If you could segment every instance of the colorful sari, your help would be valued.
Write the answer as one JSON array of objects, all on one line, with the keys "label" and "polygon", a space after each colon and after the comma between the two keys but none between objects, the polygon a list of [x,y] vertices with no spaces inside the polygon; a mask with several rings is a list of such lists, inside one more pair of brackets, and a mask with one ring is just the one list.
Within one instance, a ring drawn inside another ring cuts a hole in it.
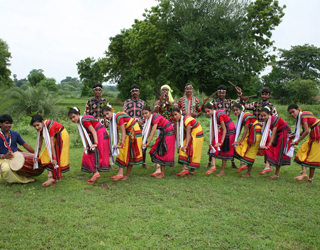
[{"label": "colorful sari", "polygon": [[59,165],[59,168],[55,169],[51,162],[47,148],[46,146],[39,157],[42,166],[48,170],[48,171],[53,172],[53,178],[57,180],[57,179],[61,179],[61,173],[69,172],[69,154],[70,142],[69,135],[63,125],[55,121],[51,120],[46,120],[45,123],[49,133],[49,137],[54,137],[54,144],[56,155],[57,161],[57,165]]},{"label": "colorful sari", "polygon": [[[182,151],[180,147],[179,152],[179,158],[178,163],[182,164],[186,164],[187,168],[199,169],[200,167],[203,144],[204,139],[203,132],[201,125],[193,118],[188,115],[184,117],[184,129],[186,130],[187,126],[190,125],[191,127],[191,137],[186,152]],[[184,141],[184,146],[186,142],[186,138]]]},{"label": "colorful sari", "polygon": [[119,155],[117,156],[115,164],[122,168],[126,167],[129,165],[139,165],[143,163],[142,148],[142,135],[139,124],[132,118],[124,112],[117,112],[116,117],[117,129],[120,130],[120,126],[124,124],[125,125],[126,133],[125,141],[123,147],[119,149]]},{"label": "colorful sari", "polygon": [[173,127],[171,123],[164,117],[158,114],[153,114],[152,120],[151,123],[151,127],[158,123],[157,129],[159,129],[160,133],[155,143],[152,147],[149,153],[153,162],[157,163],[161,165],[170,166],[174,166],[175,144],[175,132]]},{"label": "colorful sari", "polygon": [[294,162],[295,162],[309,168],[320,168],[320,120],[316,118],[313,114],[313,113],[307,111],[303,111],[301,117],[301,124],[305,122],[307,122],[310,129],[310,131],[308,139],[302,144],[297,153],[295,157]]},{"label": "colorful sari", "polygon": [[88,129],[91,124],[96,131],[98,140],[98,145],[97,150],[91,151],[87,150],[83,154],[81,171],[90,173],[94,173],[98,171],[101,172],[109,172],[109,137],[106,128],[92,116],[88,115],[84,115],[81,120],[83,127],[86,129],[92,143],[94,143],[93,137]]},{"label": "colorful sari", "polygon": [[[287,123],[280,117],[276,116],[272,116],[268,119],[271,119],[271,123],[270,128],[271,132],[275,126],[277,129],[275,138],[270,148],[269,149],[265,149],[265,162],[268,161],[271,165],[276,167],[280,167],[283,165],[290,165],[291,163],[291,158],[283,153],[287,143],[289,144],[289,146],[292,140],[291,139],[287,140],[288,136],[291,132],[291,130]],[[266,145],[268,145],[270,141],[271,137],[269,135]]]},{"label": "colorful sari", "polygon": [[[212,153],[208,152],[209,155],[215,158],[225,160],[233,160],[234,152],[234,146],[231,145],[234,143],[236,130],[233,122],[229,116],[227,115],[225,111],[220,109],[221,110],[217,110],[216,115],[217,124],[220,125],[222,121],[225,123],[226,129],[227,130],[225,138],[220,151],[218,150],[214,153]],[[218,135],[218,143],[221,143],[221,141],[223,133],[223,129],[220,127]],[[214,139],[211,143],[212,146],[215,147],[215,141]]]},{"label": "colorful sari", "polygon": [[259,148],[261,137],[261,126],[260,126],[258,121],[254,115],[248,112],[247,112],[243,114],[241,124],[242,122],[241,126],[249,125],[248,131],[242,143],[235,148],[234,157],[247,164],[253,165],[254,162]]}]

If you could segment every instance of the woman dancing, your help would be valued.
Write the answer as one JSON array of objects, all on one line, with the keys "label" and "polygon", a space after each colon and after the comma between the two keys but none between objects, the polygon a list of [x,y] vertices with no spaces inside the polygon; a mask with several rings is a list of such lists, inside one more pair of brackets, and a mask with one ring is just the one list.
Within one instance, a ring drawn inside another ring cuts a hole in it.
[{"label": "woman dancing", "polygon": [[[309,136],[306,141],[302,144],[297,153],[295,157],[294,161],[303,166],[302,167],[301,175],[294,178],[295,181],[300,181],[308,177],[306,171],[306,167],[309,167],[310,171],[308,180],[303,184],[312,184],[315,168],[320,168],[320,120],[315,117],[313,113],[306,111],[302,111],[296,104],[292,104],[288,106],[288,111],[291,116],[297,120],[295,132],[295,138],[291,145],[296,145],[300,142],[309,134]],[[303,129],[302,134],[300,134],[301,124]],[[308,132],[310,127],[310,133]]]},{"label": "woman dancing", "polygon": [[[155,134],[157,129],[161,132],[160,133],[154,144],[149,152],[152,162],[156,163],[156,171],[150,176],[157,178],[163,178],[164,174],[165,166],[174,166],[175,142],[175,134],[174,129],[171,122],[164,117],[156,113],[151,114],[151,107],[145,106],[142,111],[142,115],[146,121],[145,128],[144,143],[142,146],[143,148],[147,148],[152,140]],[[148,135],[151,128],[150,136],[148,140]]]},{"label": "woman dancing", "polygon": [[[110,107],[106,106],[102,110],[104,117],[110,121],[110,133],[113,137],[113,141],[112,150],[119,149],[119,152],[115,162],[119,167],[118,173],[116,176],[112,176],[110,180],[116,181],[120,180],[124,181],[128,179],[133,165],[138,165],[142,164],[143,160],[142,151],[142,134],[139,125],[135,120],[125,113],[123,112],[114,113]],[[119,130],[121,131],[121,142],[118,146],[118,139],[115,140]],[[127,170],[124,176],[124,168],[127,167]]]},{"label": "woman dancing", "polygon": [[106,128],[91,115],[80,116],[80,112],[79,108],[75,107],[68,111],[68,116],[72,122],[77,123],[81,139],[84,147],[84,151],[82,161],[82,166],[81,170],[89,173],[93,173],[93,177],[88,180],[87,184],[89,185],[94,184],[101,175],[99,172],[109,172],[109,137]]},{"label": "woman dancing", "polygon": [[[247,172],[239,177],[249,177],[251,174],[252,167],[256,157],[258,151],[261,138],[261,127],[255,115],[248,112],[244,112],[244,106],[238,103],[233,106],[233,111],[234,115],[238,117],[238,120],[236,126],[236,135],[235,142],[232,144],[236,146],[234,154],[234,157],[241,161],[241,165],[240,169],[235,172],[238,173],[248,168]],[[244,131],[241,140],[237,141],[241,131],[242,127],[244,127]]]},{"label": "woman dancing", "polygon": [[[284,165],[290,165],[291,159],[288,155],[288,145],[290,145],[292,139],[287,139],[291,132],[291,130],[286,121],[284,121],[281,117],[277,116],[272,116],[270,107],[266,107],[261,110],[260,116],[264,123],[262,130],[263,135],[260,144],[260,148],[265,150],[265,159],[266,165],[263,171],[258,174],[264,174],[268,172],[272,171],[270,164],[271,165],[276,167],[276,171],[274,175],[268,177],[271,179],[278,178],[279,176],[280,167]],[[271,130],[271,136],[269,135]]]},{"label": "woman dancing", "polygon": [[[38,156],[42,166],[48,170],[48,180],[41,185],[45,187],[51,185],[51,187],[56,187],[57,180],[61,179],[61,173],[69,171],[69,152],[70,144],[69,135],[63,125],[53,120],[44,120],[42,116],[37,114],[32,117],[31,121],[31,125],[37,130],[37,144],[35,152],[35,166],[37,169],[38,163]],[[46,146],[39,157],[39,152],[41,149],[43,142],[44,138]]]},{"label": "woman dancing", "polygon": [[[179,158],[178,163],[183,164],[183,170],[176,175],[181,177],[183,176],[192,177],[194,174],[194,170],[200,168],[200,164],[204,139],[203,132],[201,125],[192,117],[190,115],[182,116],[180,109],[174,107],[173,111],[173,115],[176,122],[177,120],[177,140],[180,146],[179,153]],[[184,130],[186,135],[184,140]]]},{"label": "woman dancing", "polygon": [[[224,176],[225,174],[226,160],[233,160],[234,150],[234,146],[231,145],[234,143],[235,137],[235,132],[236,132],[234,124],[230,117],[228,116],[224,110],[216,110],[218,111],[213,110],[213,106],[210,104],[206,104],[204,108],[207,116],[211,118],[210,125],[210,146],[208,154],[215,158],[212,163],[214,164],[211,167],[206,173],[206,175],[209,175],[216,171],[215,160],[218,159],[222,159],[222,168],[220,173],[216,175],[217,177]],[[221,125],[220,129],[218,132],[218,125]]]}]

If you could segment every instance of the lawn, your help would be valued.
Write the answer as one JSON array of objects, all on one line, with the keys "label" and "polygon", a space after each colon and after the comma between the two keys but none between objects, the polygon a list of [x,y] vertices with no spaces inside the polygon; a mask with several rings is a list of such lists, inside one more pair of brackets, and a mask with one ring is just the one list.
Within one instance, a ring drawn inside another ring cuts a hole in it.
[{"label": "lawn", "polygon": [[[253,176],[242,180],[228,162],[225,176],[219,178],[214,176],[206,176],[204,166],[208,159],[206,154],[208,142],[209,119],[203,116],[198,119],[204,130],[205,140],[201,166],[193,178],[178,178],[175,174],[181,170],[181,164],[174,168],[167,167],[165,179],[154,179],[149,176],[153,171],[149,156],[147,162],[151,169],[143,169],[139,166],[135,166],[128,181],[113,183],[109,177],[116,174],[116,170],[104,173],[97,183],[91,186],[86,185],[86,181],[91,175],[80,171],[82,150],[79,144],[74,144],[70,151],[70,172],[64,174],[56,188],[43,188],[40,184],[46,180],[46,174],[40,175],[35,183],[4,185],[4,180],[0,180],[0,219],[1,249],[174,249],[319,249],[320,239],[319,198],[319,178],[316,170],[314,185],[304,186],[292,179],[300,173],[300,166],[294,163],[290,166],[281,167],[279,179],[271,180],[266,177],[273,173],[262,176],[258,174],[264,167],[263,157],[258,157],[253,167]],[[294,121],[286,115],[286,106],[279,106],[278,111],[290,124],[294,130]],[[35,131],[22,136],[30,145],[35,146]],[[313,111],[318,115],[318,106],[307,107],[303,109]],[[66,120],[66,126],[71,129],[75,125]],[[73,137],[79,137],[73,129],[70,134]],[[220,170],[221,161],[217,160],[217,165]],[[19,125],[12,130],[18,130]]]}]

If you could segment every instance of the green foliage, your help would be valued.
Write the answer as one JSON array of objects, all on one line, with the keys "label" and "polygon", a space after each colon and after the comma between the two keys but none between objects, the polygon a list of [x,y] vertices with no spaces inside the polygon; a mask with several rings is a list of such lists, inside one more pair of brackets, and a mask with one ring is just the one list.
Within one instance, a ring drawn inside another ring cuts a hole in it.
[{"label": "green foliage", "polygon": [[56,84],[56,80],[53,78],[46,78],[42,80],[37,84],[37,87],[45,88],[50,91],[57,92],[59,90],[59,86]]},{"label": "green foliage", "polygon": [[55,94],[51,92],[46,88],[40,86],[38,87],[28,87],[25,91],[21,88],[15,87],[12,89],[3,92],[3,98],[5,104],[8,99],[14,101],[9,106],[5,107],[6,112],[13,115],[30,115],[38,113],[44,116],[50,116],[54,118],[61,116],[61,111],[57,105],[59,98]]},{"label": "green foliage", "polygon": [[46,78],[44,74],[42,73],[45,72],[41,69],[33,69],[33,71],[32,69],[28,75],[28,80],[31,85],[32,86],[34,87],[35,86],[39,83]]},{"label": "green foliage", "polygon": [[60,87],[63,91],[72,92],[80,92],[83,86],[83,85],[79,80],[78,78],[73,78],[69,76],[68,75],[65,79],[61,80]]},{"label": "green foliage", "polygon": [[103,72],[101,68],[101,64],[100,60],[96,60],[93,58],[89,58],[89,57],[77,63],[78,71],[79,76],[80,74],[80,79],[83,83],[82,91],[81,95],[83,96],[87,96],[92,94],[92,88],[94,84],[101,83],[101,84],[105,81],[105,77]]},{"label": "green foliage", "polygon": [[10,63],[9,62],[11,57],[11,53],[9,52],[9,48],[6,42],[1,39],[0,40],[0,87],[11,87],[13,84],[13,82],[11,78],[10,79],[11,72],[8,68],[9,65],[10,67]]},{"label": "green foliage", "polygon": [[315,101],[314,97],[318,95],[319,95],[319,90],[315,81],[310,79],[308,80],[304,80],[300,78],[297,78],[299,79],[293,81],[289,81],[287,84],[287,91],[288,89],[287,99],[291,99],[292,102],[297,103],[309,104],[313,104]]}]

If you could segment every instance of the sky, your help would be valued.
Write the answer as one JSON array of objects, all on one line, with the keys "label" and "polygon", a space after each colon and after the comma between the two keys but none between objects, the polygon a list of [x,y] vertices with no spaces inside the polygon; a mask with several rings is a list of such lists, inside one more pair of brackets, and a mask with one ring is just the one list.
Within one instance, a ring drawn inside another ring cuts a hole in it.
[{"label": "sky", "polygon": [[[16,74],[18,79],[25,78],[32,69],[43,69],[46,77],[54,78],[59,82],[67,76],[78,77],[76,62],[88,57],[101,58],[108,47],[110,38],[120,33],[121,29],[130,28],[135,19],[143,19],[142,15],[145,9],[149,9],[159,3],[154,0],[140,0],[136,1],[130,0],[64,0],[0,0],[0,38],[7,42],[12,56],[10,69],[12,74]],[[319,13],[320,5],[320,0],[279,0],[280,5],[287,5],[282,23],[273,31],[272,41],[273,39],[277,48],[289,49],[295,45],[312,44],[320,48],[320,17]],[[267,68],[264,72],[268,72]]]}]

